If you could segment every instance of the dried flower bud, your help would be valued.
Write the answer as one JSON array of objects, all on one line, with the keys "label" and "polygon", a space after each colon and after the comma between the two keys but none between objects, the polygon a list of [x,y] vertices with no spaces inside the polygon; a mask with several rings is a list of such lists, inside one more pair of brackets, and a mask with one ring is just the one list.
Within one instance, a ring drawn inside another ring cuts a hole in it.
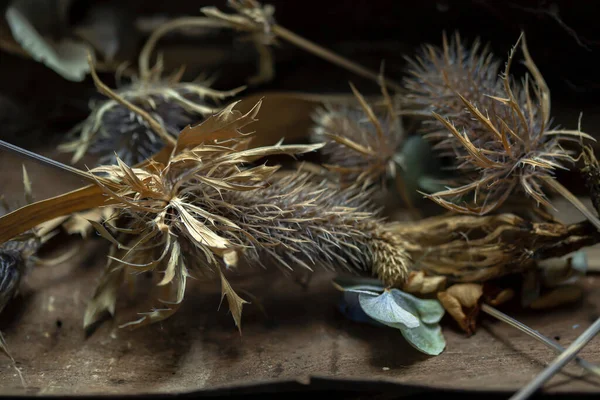
[{"label": "dried flower bud", "polygon": [[457,32],[449,43],[445,34],[443,36],[443,44],[441,48],[426,44],[414,59],[406,57],[408,64],[407,76],[404,80],[404,85],[407,91],[403,99],[403,105],[412,109],[411,114],[425,118],[421,132],[425,138],[435,143],[435,149],[440,150],[441,155],[453,155],[462,149],[443,124],[432,117],[434,113],[450,119],[460,131],[468,130],[471,138],[489,135],[487,129],[476,123],[470,114],[465,112],[465,105],[457,93],[468,99],[479,109],[488,110],[494,108],[495,101],[486,95],[493,95],[502,89],[499,77],[501,61],[489,52],[489,45],[482,46],[479,40],[475,40],[470,47],[462,40]]}]

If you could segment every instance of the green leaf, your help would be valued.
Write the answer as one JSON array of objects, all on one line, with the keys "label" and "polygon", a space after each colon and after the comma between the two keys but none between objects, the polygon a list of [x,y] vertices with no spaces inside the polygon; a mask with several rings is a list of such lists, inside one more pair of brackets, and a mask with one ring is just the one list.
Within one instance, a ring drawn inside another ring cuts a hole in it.
[{"label": "green leaf", "polygon": [[14,38],[31,57],[37,61],[43,63],[66,79],[72,81],[82,82],[89,71],[89,65],[87,59],[88,52],[93,54],[93,49],[83,42],[71,40],[67,38],[63,39],[58,42],[54,42],[48,38],[42,36],[28,19],[27,10],[19,9],[15,6],[11,6],[6,9],[5,17]]},{"label": "green leaf", "polygon": [[359,293],[359,302],[361,307],[367,315],[379,322],[386,324],[399,324],[410,328],[414,328],[420,325],[419,319],[413,314],[407,311],[398,304],[394,299],[394,297],[390,291],[386,290],[384,293],[378,296],[368,293]]},{"label": "green leaf", "polygon": [[401,332],[405,339],[416,349],[428,355],[438,355],[443,352],[446,346],[446,343],[439,324],[424,324],[424,323],[419,326],[411,329],[400,326],[396,327],[401,330]]},{"label": "green leaf", "polygon": [[412,295],[396,289],[392,289],[391,292],[394,297],[394,299],[398,305],[412,313],[416,313],[424,324],[437,324],[442,318],[445,312],[444,308],[438,300],[430,299],[421,299]]}]

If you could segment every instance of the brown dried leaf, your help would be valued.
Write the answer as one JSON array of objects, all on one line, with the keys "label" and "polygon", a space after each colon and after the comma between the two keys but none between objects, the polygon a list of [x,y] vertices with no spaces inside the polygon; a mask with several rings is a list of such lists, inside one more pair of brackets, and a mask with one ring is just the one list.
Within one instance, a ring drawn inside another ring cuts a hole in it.
[{"label": "brown dried leaf", "polygon": [[483,285],[472,283],[464,283],[462,284],[455,284],[443,292],[439,292],[437,296],[447,312],[455,319],[461,328],[469,335],[473,334],[475,330],[476,319],[479,309],[479,302],[483,294]]},{"label": "brown dried leaf", "polygon": [[488,303],[493,306],[497,306],[507,302],[514,298],[515,294],[514,290],[509,288],[507,289],[501,290],[500,292],[495,294],[494,296],[487,299]]},{"label": "brown dried leaf", "polygon": [[411,271],[402,289],[403,291],[414,294],[425,294],[436,293],[445,287],[447,278],[442,276],[426,276],[423,271]]},{"label": "brown dried leaf", "polygon": [[235,138],[239,138],[245,135],[238,130],[256,121],[255,117],[260,109],[262,101],[257,102],[253,108],[245,114],[233,109],[240,101],[232,103],[218,113],[208,118],[200,124],[193,127],[189,126],[183,129],[178,138],[175,151],[181,151],[182,149],[191,147],[216,141],[222,141]]},{"label": "brown dried leaf", "polygon": [[123,276],[124,272],[122,268],[119,269],[107,271],[103,277],[101,283],[98,287],[92,299],[87,306],[85,312],[83,326],[85,330],[95,323],[100,318],[103,313],[107,311],[114,316],[118,290],[123,280]]},{"label": "brown dried leaf", "polygon": [[241,319],[243,304],[251,304],[244,300],[236,294],[222,272],[219,270],[221,277],[222,291],[222,295],[221,302],[226,296],[228,301],[230,311],[232,314],[235,323],[239,330],[241,335]]},{"label": "brown dried leaf", "polygon": [[111,203],[111,200],[107,200],[98,186],[87,186],[86,187],[61,195],[48,199],[36,202],[18,209],[0,218],[0,243],[3,243],[20,234],[36,227],[43,223],[65,215],[97,207]]}]

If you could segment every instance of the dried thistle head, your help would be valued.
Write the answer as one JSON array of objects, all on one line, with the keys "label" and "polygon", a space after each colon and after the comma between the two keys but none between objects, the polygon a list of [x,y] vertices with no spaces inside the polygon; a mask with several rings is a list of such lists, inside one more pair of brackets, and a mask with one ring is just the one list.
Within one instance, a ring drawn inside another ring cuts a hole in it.
[{"label": "dried thistle head", "polygon": [[[113,98],[91,104],[91,113],[87,119],[75,127],[69,134],[72,139],[59,147],[63,151],[73,153],[72,163],[76,163],[87,153],[99,155],[99,164],[115,164],[117,157],[129,164],[136,164],[145,160],[160,150],[165,144],[165,139],[133,107],[139,108],[159,123],[164,134],[175,139],[184,127],[200,121],[206,116],[215,111],[214,105],[219,101],[237,94],[242,88],[229,91],[220,91],[209,88],[208,83],[180,82],[183,70],[166,79],[161,77],[162,68],[160,62],[151,73],[117,90],[116,95],[119,99]],[[94,72],[93,77],[97,79]]]},{"label": "dried thistle head", "polygon": [[[423,88],[430,87],[433,94],[445,89],[443,95],[432,97],[432,105],[418,113],[425,115],[428,111],[432,113],[431,130],[440,147],[452,151],[457,160],[456,168],[459,175],[455,187],[426,196],[439,204],[453,211],[464,213],[482,215],[497,209],[516,191],[522,191],[540,205],[551,206],[543,189],[543,185],[557,186],[553,177],[555,169],[567,169],[566,164],[574,162],[572,155],[561,146],[564,141],[579,141],[583,137],[591,138],[579,130],[575,131],[552,129],[550,115],[550,95],[547,85],[529,55],[524,39],[522,45],[526,65],[534,79],[530,81],[528,74],[520,84],[510,76],[510,68],[515,52],[513,47],[503,74],[495,79],[497,64],[486,51],[480,56],[474,51],[467,53],[457,39],[452,51],[445,40],[443,50],[429,50],[430,59],[419,63],[424,70],[406,85],[416,90],[418,81],[428,82],[426,77],[439,76],[445,77],[435,85],[424,82]],[[413,96],[423,102],[426,97],[422,91]],[[448,70],[446,64],[454,64]],[[443,54],[443,61],[438,58]],[[442,134],[443,128],[448,133]]]},{"label": "dried thistle head", "polygon": [[326,159],[326,167],[338,176],[342,184],[362,183],[366,186],[374,183],[383,186],[387,179],[395,178],[399,160],[398,155],[404,139],[402,125],[396,113],[397,107],[382,83],[382,91],[386,112],[375,113],[372,108],[351,83],[352,90],[360,106],[327,105],[317,110],[314,116],[315,125],[312,130],[312,141],[317,142],[328,142],[322,151]]},{"label": "dried thistle head", "polygon": [[[99,182],[112,201],[111,207],[116,210],[115,223],[107,228],[96,223],[96,229],[114,243],[110,261],[103,280],[86,314],[84,323],[87,327],[104,310],[114,311],[117,289],[125,276],[125,271],[155,271],[164,273],[160,284],[171,293],[164,308],[151,313],[135,323],[148,323],[163,319],[174,313],[183,298],[187,276],[192,275],[220,276],[224,293],[228,298],[235,322],[239,326],[243,301],[233,290],[223,275],[222,268],[236,267],[240,258],[250,265],[261,265],[269,260],[279,266],[290,270],[297,266],[311,270],[314,265],[363,273],[377,272],[382,276],[402,280],[408,268],[409,259],[403,250],[400,238],[384,230],[369,201],[369,192],[353,188],[339,190],[325,179],[302,171],[276,174],[278,166],[251,165],[262,157],[273,155],[294,155],[316,150],[323,145],[280,145],[250,148],[248,138],[238,130],[253,121],[260,104],[244,116],[230,106],[198,126],[182,131],[173,155],[166,164],[151,162],[146,168],[132,168],[119,160],[117,165],[99,167],[91,171],[111,181],[111,188]],[[206,137],[221,137],[220,143],[209,143]]]},{"label": "dried thistle head", "polygon": [[406,92],[402,101],[407,110],[402,113],[425,118],[420,133],[433,143],[441,155],[454,155],[456,146],[454,137],[448,132],[445,126],[432,117],[433,113],[449,118],[458,126],[471,128],[473,138],[488,134],[480,131],[481,127],[472,126],[472,117],[465,112],[465,105],[457,93],[473,102],[477,107],[485,109],[492,108],[493,100],[487,96],[498,92],[501,84],[498,77],[500,72],[501,60],[495,57],[489,50],[489,45],[483,45],[478,38],[469,46],[467,42],[462,40],[457,31],[449,43],[446,33],[443,34],[443,43],[442,48],[427,44],[422,47],[419,54],[413,58],[406,57],[408,67],[404,85]]}]

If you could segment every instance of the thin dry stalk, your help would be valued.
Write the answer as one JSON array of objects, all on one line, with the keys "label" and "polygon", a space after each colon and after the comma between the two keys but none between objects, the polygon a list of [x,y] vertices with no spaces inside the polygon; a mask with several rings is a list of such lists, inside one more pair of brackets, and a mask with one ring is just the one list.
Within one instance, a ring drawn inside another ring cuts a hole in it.
[{"label": "thin dry stalk", "polygon": [[551,363],[534,379],[509,399],[512,400],[524,400],[528,398],[538,390],[568,363],[575,358],[579,351],[600,332],[600,318],[599,318],[583,333],[563,352]]},{"label": "thin dry stalk", "polygon": [[[143,76],[149,72],[149,59],[159,39],[169,32],[179,29],[191,27],[222,28],[228,28],[251,33],[255,42],[259,47],[263,44],[272,44],[275,37],[283,39],[325,60],[373,81],[378,82],[379,74],[362,66],[296,34],[276,23],[274,17],[274,7],[270,5],[263,5],[256,1],[250,0],[235,1],[229,0],[228,5],[237,13],[233,14],[226,14],[213,7],[205,7],[200,10],[209,18],[190,17],[175,19],[158,28],[153,32],[143,48],[140,59],[140,72]],[[387,79],[386,84],[396,91],[402,91],[402,86],[397,83]]]},{"label": "thin dry stalk", "polygon": [[[480,310],[501,321],[506,323],[536,339],[558,354],[562,354],[566,349],[559,344],[511,317],[486,304],[482,304]],[[600,375],[600,367],[590,363],[584,359],[576,356],[575,360],[579,365],[587,371],[595,375]]]}]

